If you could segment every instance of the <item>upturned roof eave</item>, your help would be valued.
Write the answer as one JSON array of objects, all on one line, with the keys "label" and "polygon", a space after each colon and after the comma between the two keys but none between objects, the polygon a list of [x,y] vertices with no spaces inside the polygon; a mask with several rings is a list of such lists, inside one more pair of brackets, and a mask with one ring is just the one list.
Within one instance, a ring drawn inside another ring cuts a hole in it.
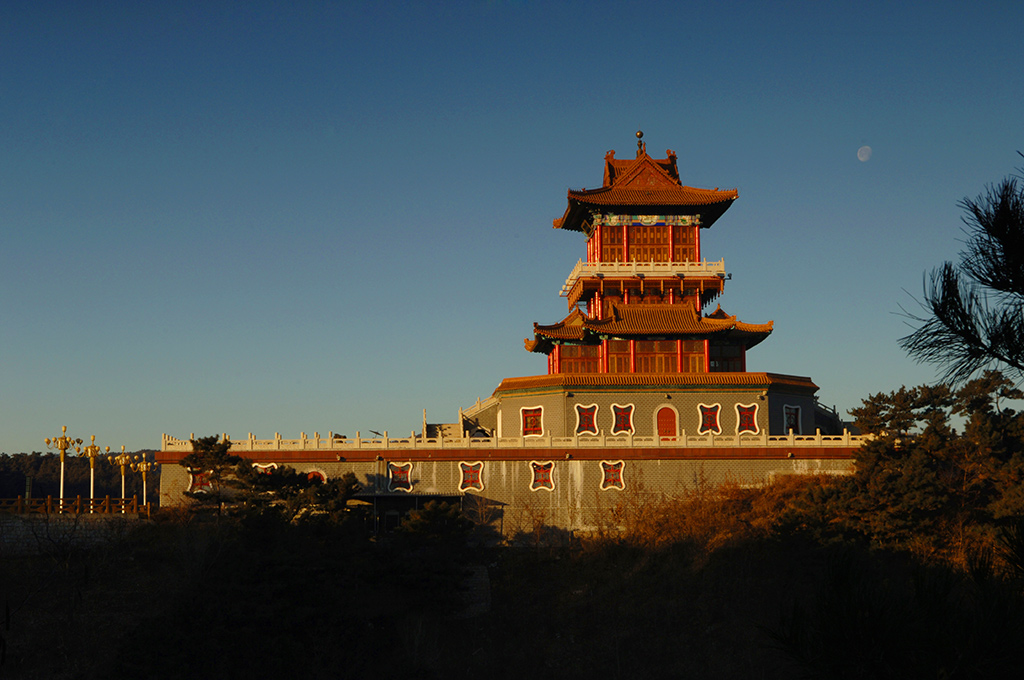
[{"label": "upturned roof eave", "polygon": [[772,333],[772,329],[750,329],[738,328],[734,325],[725,327],[693,330],[684,330],[675,328],[635,330],[619,328],[602,328],[588,325],[578,329],[563,329],[555,325],[544,327],[535,325],[535,340],[526,340],[527,351],[548,354],[554,345],[567,342],[573,344],[596,344],[605,339],[617,338],[626,339],[644,339],[653,337],[669,339],[681,339],[700,340],[718,338],[742,341],[748,350],[764,341]]},{"label": "upturned roof eave", "polygon": [[[681,202],[636,204],[612,202],[608,203],[589,201],[576,195],[570,190],[568,197],[568,206],[562,217],[553,221],[553,228],[584,232],[584,224],[594,212],[628,214],[662,214],[701,215],[700,226],[704,228],[710,228],[736,200],[737,195],[717,201],[704,203],[685,203]],[[594,191],[607,191],[607,189],[600,189]]]}]

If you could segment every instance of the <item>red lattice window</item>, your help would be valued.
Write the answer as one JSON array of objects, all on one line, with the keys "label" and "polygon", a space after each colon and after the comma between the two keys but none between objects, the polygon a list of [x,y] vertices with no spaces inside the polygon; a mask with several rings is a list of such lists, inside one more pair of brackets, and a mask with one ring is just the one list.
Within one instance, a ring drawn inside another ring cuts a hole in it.
[{"label": "red lattice window", "polygon": [[673,246],[674,250],[673,257],[673,261],[677,262],[696,261],[697,227],[691,226],[673,226]]},{"label": "red lattice window", "polygon": [[678,368],[677,353],[677,341],[671,340],[667,341],[636,341],[636,373],[676,373]]},{"label": "red lattice window", "polygon": [[634,225],[629,227],[629,257],[630,261],[647,262],[665,262],[669,260],[668,243],[668,226],[658,226]]},{"label": "red lattice window", "polygon": [[612,404],[613,419],[612,434],[631,434],[633,431],[633,420],[634,404],[622,405]]},{"label": "red lattice window", "polygon": [[785,431],[787,434],[791,431],[795,434],[801,434],[800,423],[800,418],[801,410],[799,406],[792,406],[786,405],[784,408],[784,419]]},{"label": "red lattice window", "polygon": [[540,489],[553,490],[554,486],[553,481],[553,462],[540,463],[531,461],[530,465],[533,473],[533,479],[531,483],[531,491],[535,491]]},{"label": "red lattice window", "polygon": [[190,482],[187,491],[194,493],[209,493],[212,489],[212,484],[210,480],[210,475],[208,471],[194,471],[190,469],[189,472]]},{"label": "red lattice window", "polygon": [[630,373],[630,353],[628,340],[609,340],[607,344],[609,356],[609,373]]},{"label": "red lattice window", "polygon": [[736,404],[737,416],[737,434],[746,432],[756,434],[760,431],[757,422],[757,413],[758,407],[756,403],[748,405]]},{"label": "red lattice window", "polygon": [[411,477],[412,463],[407,463],[401,464],[388,462],[389,486],[389,491],[399,491],[410,492],[412,486]]},{"label": "red lattice window", "polygon": [[624,490],[624,480],[623,475],[624,465],[624,461],[602,461],[601,464],[603,479],[601,485],[601,490],[615,489],[620,490]]},{"label": "red lattice window", "polygon": [[712,433],[715,434],[721,434],[720,417],[721,405],[717,404],[709,405],[699,404],[700,424],[698,431],[702,434]]},{"label": "red lattice window", "polygon": [[619,262],[623,261],[623,242],[622,238],[623,232],[621,226],[603,226],[601,229],[601,242],[602,256],[601,258],[603,262]]},{"label": "red lattice window", "polygon": [[483,462],[478,462],[472,463],[460,462],[461,480],[459,490],[463,492],[472,490],[479,491],[483,490],[482,474]]},{"label": "red lattice window", "polygon": [[532,408],[524,408],[521,410],[522,418],[522,436],[543,436],[543,407],[534,407]]},{"label": "red lattice window", "polygon": [[599,345],[562,345],[560,349],[561,357],[561,373],[599,373]]},{"label": "red lattice window", "polygon": [[598,434],[599,432],[596,421],[596,416],[598,408],[596,404],[585,406],[577,404],[575,407],[577,419],[576,434]]}]

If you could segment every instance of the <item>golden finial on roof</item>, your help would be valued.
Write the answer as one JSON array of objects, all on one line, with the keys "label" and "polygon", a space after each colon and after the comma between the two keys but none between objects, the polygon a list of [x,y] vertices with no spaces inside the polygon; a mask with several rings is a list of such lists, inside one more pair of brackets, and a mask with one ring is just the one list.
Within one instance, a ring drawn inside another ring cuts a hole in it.
[{"label": "golden finial on roof", "polygon": [[646,152],[646,144],[642,141],[643,133],[640,129],[636,132],[636,136],[638,140],[637,145],[638,143],[637,157],[639,157]]}]

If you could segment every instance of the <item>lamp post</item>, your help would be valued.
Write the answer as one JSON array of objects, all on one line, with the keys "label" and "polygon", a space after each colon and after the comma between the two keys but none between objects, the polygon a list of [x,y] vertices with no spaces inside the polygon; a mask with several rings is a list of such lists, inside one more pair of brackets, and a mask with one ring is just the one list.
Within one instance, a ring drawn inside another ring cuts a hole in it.
[{"label": "lamp post", "polygon": [[[91,435],[91,444],[81,448],[80,455],[89,457],[90,463],[90,513],[94,513],[94,500],[95,496],[94,491],[95,463],[96,457],[101,453],[101,448],[95,444],[96,435]],[[105,449],[108,454],[110,450],[109,446]]]},{"label": "lamp post", "polygon": [[147,494],[147,487],[146,480],[148,471],[154,469],[156,464],[155,462],[149,462],[145,460],[145,455],[144,455],[134,457],[137,462],[131,464],[132,471],[140,472],[142,476],[143,488],[143,504],[145,507],[148,503]]},{"label": "lamp post", "polygon": [[121,445],[121,453],[108,459],[111,464],[120,466],[120,470],[122,479],[121,490],[122,515],[126,512],[125,507],[125,482],[126,466],[131,465],[131,456],[125,452],[125,446]]},{"label": "lamp post", "polygon": [[59,494],[59,504],[60,512],[63,512],[64,485],[65,477],[65,459],[66,451],[82,444],[83,439],[73,439],[66,436],[67,426],[62,426],[62,436],[51,439],[46,437],[45,442],[48,448],[54,448],[60,451],[60,471]]}]

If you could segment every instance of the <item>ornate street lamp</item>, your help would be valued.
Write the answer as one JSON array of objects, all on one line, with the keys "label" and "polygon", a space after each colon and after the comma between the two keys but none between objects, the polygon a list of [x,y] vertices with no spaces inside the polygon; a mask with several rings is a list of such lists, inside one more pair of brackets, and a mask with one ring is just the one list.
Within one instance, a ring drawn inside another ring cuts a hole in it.
[{"label": "ornate street lamp", "polygon": [[125,481],[126,467],[131,464],[131,456],[125,452],[125,446],[121,445],[121,453],[108,459],[111,464],[120,466],[120,470],[122,479],[121,490],[122,510],[122,514],[126,513],[125,506]]},{"label": "ornate street lamp", "polygon": [[143,504],[144,506],[148,504],[147,493],[147,487],[146,480],[148,471],[155,469],[157,463],[145,461],[144,453],[143,455],[134,457],[137,462],[131,464],[132,471],[140,472],[142,476],[143,486]]},{"label": "ornate street lamp", "polygon": [[65,459],[66,451],[82,444],[82,439],[73,439],[66,436],[67,426],[62,426],[62,436],[51,439],[46,437],[45,442],[48,448],[53,448],[60,451],[60,471],[59,494],[59,504],[60,512],[63,512],[64,487],[65,475]]},{"label": "ornate street lamp", "polygon": [[[87,456],[90,461],[90,513],[94,512],[94,500],[95,496],[94,491],[95,462],[96,458],[101,452],[101,448],[95,444],[95,435],[91,435],[91,445],[82,447],[80,451],[81,456]],[[104,451],[109,454],[110,448],[109,445]]]}]

